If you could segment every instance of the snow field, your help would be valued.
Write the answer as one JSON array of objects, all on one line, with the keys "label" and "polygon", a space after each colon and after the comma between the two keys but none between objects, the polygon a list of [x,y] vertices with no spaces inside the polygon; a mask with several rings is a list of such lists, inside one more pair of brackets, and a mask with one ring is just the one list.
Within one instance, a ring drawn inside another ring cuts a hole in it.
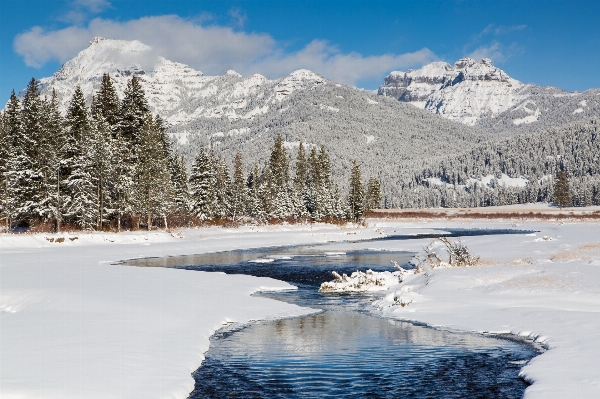
[{"label": "snow field", "polygon": [[272,279],[160,268],[142,268],[109,264],[113,261],[133,258],[190,254],[277,245],[304,244],[343,240],[351,233],[352,238],[371,238],[379,234],[370,229],[344,229],[328,226],[273,226],[261,228],[246,227],[237,229],[209,228],[182,231],[180,235],[161,232],[77,234],[78,240],[50,243],[45,237],[56,238],[64,235],[0,235],[0,395],[3,399],[22,398],[187,398],[195,383],[190,374],[199,367],[209,344],[209,337],[225,323],[296,316],[313,312],[309,309],[250,295],[259,290],[294,289],[292,285]]}]

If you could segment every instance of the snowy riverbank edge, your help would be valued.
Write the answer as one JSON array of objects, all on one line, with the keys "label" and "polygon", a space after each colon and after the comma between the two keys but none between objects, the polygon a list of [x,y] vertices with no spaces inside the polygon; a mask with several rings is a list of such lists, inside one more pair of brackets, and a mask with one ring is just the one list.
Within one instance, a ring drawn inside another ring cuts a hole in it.
[{"label": "snowy riverbank edge", "polygon": [[[432,221],[397,222],[371,220],[369,226],[389,234],[413,234],[464,228],[521,229],[539,231],[531,234],[464,237],[461,242],[466,244],[473,254],[481,256],[482,264],[474,267],[442,267],[414,275],[406,275],[403,282],[388,288],[383,299],[373,303],[373,311],[386,317],[423,323],[437,328],[484,333],[517,335],[541,344],[549,349],[523,367],[520,376],[533,384],[526,390],[524,398],[531,399],[578,398],[600,398],[600,343],[597,339],[600,323],[600,223],[543,223],[536,222]],[[327,245],[326,249],[340,251],[364,248],[389,251],[418,251],[430,243],[432,239]]]},{"label": "snowy riverbank edge", "polygon": [[[374,304],[373,311],[388,317],[415,321],[440,328],[502,334],[509,333],[534,339],[551,349],[522,368],[521,376],[534,384],[527,389],[525,398],[595,398],[600,396],[600,344],[595,340],[600,322],[600,223],[574,223],[430,221],[396,222],[371,220],[367,229],[341,229],[330,226],[274,226],[262,228],[184,230],[182,238],[158,232],[79,236],[77,240],[51,243],[43,236],[0,236],[0,360],[0,386],[2,397],[186,397],[194,386],[190,374],[201,363],[210,335],[226,322],[294,316],[305,313],[304,309],[248,295],[259,289],[285,289],[291,286],[274,280],[157,268],[139,268],[109,265],[110,261],[140,257],[177,255],[276,245],[306,244],[370,238],[383,235],[429,233],[452,228],[509,228],[539,230],[537,234],[469,237],[462,240],[475,255],[481,255],[484,265],[470,268],[442,268],[406,278],[402,284],[391,288],[384,299]],[[330,243],[322,250],[341,251],[360,249],[418,251],[432,239],[417,239],[408,241],[350,242]],[[403,300],[408,306],[397,306]]]},{"label": "snowy riverbank edge", "polygon": [[235,229],[211,228],[185,230],[174,234],[164,232],[35,234],[31,235],[0,235],[0,397],[7,398],[186,398],[195,386],[191,373],[199,367],[208,348],[210,336],[226,323],[299,316],[313,310],[264,298],[251,296],[255,291],[293,289],[291,285],[273,279],[161,268],[142,268],[110,264],[125,259],[181,255],[270,246],[322,243],[351,239],[366,239],[381,235],[373,229],[340,227],[317,225],[249,227]]}]

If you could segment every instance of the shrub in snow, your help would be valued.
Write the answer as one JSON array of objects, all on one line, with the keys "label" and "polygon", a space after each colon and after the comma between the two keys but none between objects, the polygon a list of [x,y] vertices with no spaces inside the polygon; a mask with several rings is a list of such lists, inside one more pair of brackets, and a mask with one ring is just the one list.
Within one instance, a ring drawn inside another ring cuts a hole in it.
[{"label": "shrub in snow", "polygon": [[[419,273],[426,269],[432,269],[439,266],[456,266],[460,267],[473,266],[477,265],[480,261],[480,257],[471,255],[467,246],[463,244],[460,239],[453,242],[448,239],[448,238],[442,237],[433,241],[414,257],[410,262],[416,266],[415,273]],[[444,261],[439,254],[434,251],[442,246],[436,245],[438,241],[442,243],[446,250],[449,256],[448,261]]]}]

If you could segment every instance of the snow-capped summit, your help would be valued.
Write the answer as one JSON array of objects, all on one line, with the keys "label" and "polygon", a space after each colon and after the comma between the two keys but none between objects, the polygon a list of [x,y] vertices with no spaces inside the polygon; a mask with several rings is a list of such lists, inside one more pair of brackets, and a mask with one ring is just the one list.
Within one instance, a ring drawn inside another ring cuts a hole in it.
[{"label": "snow-capped summit", "polygon": [[525,85],[517,80],[511,78],[503,71],[493,65],[491,59],[485,58],[478,62],[471,58],[466,57],[457,61],[453,66],[445,62],[433,62],[419,69],[402,72],[395,71],[386,77],[378,92],[379,95],[392,96],[404,102],[409,102],[418,107],[433,111],[449,119],[456,120],[473,126],[483,114],[495,115],[504,111],[522,99],[519,93]]},{"label": "snow-capped summit", "polygon": [[267,112],[271,104],[277,104],[288,97],[292,92],[305,89],[325,82],[324,78],[308,70],[298,70],[288,76],[273,81],[259,74],[245,78],[234,70],[228,70],[223,76],[206,76],[187,65],[171,61],[162,57],[152,48],[138,41],[117,40],[95,37],[90,41],[89,46],[63,65],[52,77],[40,79],[40,87],[43,95],[50,95],[52,90],[56,90],[61,110],[65,111],[75,89],[79,85],[82,89],[88,101],[99,88],[103,73],[109,73],[120,96],[133,74],[138,76],[146,93],[150,107],[172,126],[193,121],[199,118],[226,118],[231,119],[250,118]]},{"label": "snow-capped summit", "polygon": [[532,84],[526,84],[512,78],[503,70],[493,65],[492,60],[484,57],[480,62],[466,56],[451,65],[445,62],[434,62],[415,70],[409,70],[405,72],[393,71],[384,80],[384,84],[377,90],[379,95],[393,97],[403,102],[407,102],[445,117],[469,125],[479,125],[489,131],[517,131],[534,130],[542,126],[555,126],[557,122],[566,123],[597,116],[600,105],[597,88],[582,93],[576,92],[572,93],[553,87],[543,87]]}]

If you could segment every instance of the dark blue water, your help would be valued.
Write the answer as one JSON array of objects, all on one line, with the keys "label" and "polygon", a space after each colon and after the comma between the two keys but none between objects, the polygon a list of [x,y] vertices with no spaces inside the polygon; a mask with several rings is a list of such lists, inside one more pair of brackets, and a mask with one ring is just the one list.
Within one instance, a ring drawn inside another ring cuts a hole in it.
[{"label": "dark blue water", "polygon": [[[393,270],[389,260],[393,260],[407,268],[411,253],[361,250],[344,253],[328,253],[318,250],[318,246],[235,251],[186,257],[146,260],[146,265],[162,266],[269,277],[286,281],[298,286],[298,290],[259,295],[321,310],[318,314],[297,318],[228,326],[214,335],[202,366],[193,374],[196,384],[189,398],[391,398],[520,398],[528,385],[517,376],[520,368],[538,352],[530,345],[488,336],[442,331],[414,324],[377,317],[369,312],[373,300],[380,298],[381,294],[320,294],[317,289],[321,283],[332,279],[331,270],[350,275],[353,271],[371,269],[376,271]],[[482,230],[468,231],[466,235],[482,235]],[[410,239],[403,236],[396,239]]]}]

